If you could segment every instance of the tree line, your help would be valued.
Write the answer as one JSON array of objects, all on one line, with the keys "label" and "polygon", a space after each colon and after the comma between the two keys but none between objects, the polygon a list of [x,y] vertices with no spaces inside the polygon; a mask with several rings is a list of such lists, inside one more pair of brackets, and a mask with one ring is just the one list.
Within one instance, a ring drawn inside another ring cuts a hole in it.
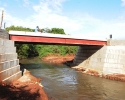
[{"label": "tree line", "polygon": [[[60,28],[53,28],[51,29],[47,28],[43,28],[38,30],[43,33],[47,32],[46,33],[59,34],[65,34],[64,29]],[[30,32],[34,32],[35,30],[36,29],[32,29],[20,26],[16,26],[12,25],[12,26],[6,28],[6,31],[10,32],[9,31],[9,30],[22,31]]]},{"label": "tree line", "polygon": [[[72,46],[56,45],[52,45],[36,44],[37,43],[33,44],[25,44],[15,43],[16,49],[17,54],[18,52],[18,58],[21,59],[26,58],[33,57],[37,56],[42,57],[52,54],[56,55],[59,54],[57,55],[75,54],[77,49],[77,46]],[[19,26],[9,26],[11,27],[7,27],[6,30],[7,31],[11,30],[20,31],[34,32],[35,30],[36,29],[32,29]],[[42,30],[49,33],[56,34],[65,34],[64,29],[60,28],[54,28],[50,29],[46,28],[48,29],[44,28],[46,29],[40,29]]]}]

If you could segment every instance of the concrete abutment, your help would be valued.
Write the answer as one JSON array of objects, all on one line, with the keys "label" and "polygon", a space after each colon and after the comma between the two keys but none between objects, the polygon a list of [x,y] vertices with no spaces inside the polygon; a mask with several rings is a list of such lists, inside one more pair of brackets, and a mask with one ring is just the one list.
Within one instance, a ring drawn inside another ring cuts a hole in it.
[{"label": "concrete abutment", "polygon": [[89,45],[85,45],[83,46],[79,46],[76,54],[73,62],[74,65],[78,65],[87,59],[91,56],[101,48],[103,47],[101,46],[97,46]]},{"label": "concrete abutment", "polygon": [[[117,40],[117,43],[115,39],[114,43],[115,42],[114,44],[112,39],[112,41],[108,42],[112,44],[110,44],[107,46],[79,46],[79,48],[77,52],[77,53],[73,62],[73,63],[78,66],[77,67],[85,69],[89,69],[97,71],[100,75],[119,74],[125,74],[125,46],[119,42]],[[115,44],[116,43],[118,44]]]},{"label": "concrete abutment", "polygon": [[16,47],[14,45],[14,41],[10,40],[9,39],[9,34],[6,33],[6,31],[0,29],[0,82],[4,82],[8,84],[18,79],[22,76],[22,74],[20,70],[19,59],[17,59]]}]

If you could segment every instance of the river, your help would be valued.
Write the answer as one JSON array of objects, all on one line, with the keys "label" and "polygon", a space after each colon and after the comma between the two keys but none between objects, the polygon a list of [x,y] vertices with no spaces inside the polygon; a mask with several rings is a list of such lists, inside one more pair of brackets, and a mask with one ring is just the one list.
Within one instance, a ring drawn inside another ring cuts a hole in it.
[{"label": "river", "polygon": [[51,100],[125,100],[125,83],[123,82],[114,81],[97,77],[83,74],[82,73],[75,70],[64,65],[58,65],[45,63],[40,60],[41,59],[36,58],[34,59],[28,59],[20,60],[20,61],[34,76],[41,77],[42,79],[42,81],[41,81],[45,91],[49,97],[50,98],[55,98]]}]

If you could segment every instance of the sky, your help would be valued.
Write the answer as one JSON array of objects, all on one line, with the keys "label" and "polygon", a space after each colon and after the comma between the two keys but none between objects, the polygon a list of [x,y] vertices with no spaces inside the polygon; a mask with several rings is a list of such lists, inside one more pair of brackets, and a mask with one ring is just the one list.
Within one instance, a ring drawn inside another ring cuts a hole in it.
[{"label": "sky", "polygon": [[44,28],[63,28],[66,34],[83,36],[100,37],[109,38],[109,35],[112,34],[114,39],[125,39],[125,0],[0,0],[0,21],[1,19],[2,10],[4,10],[4,14],[3,23],[6,23],[6,27],[8,27],[12,25],[17,26],[21,26],[35,29],[37,25],[40,29]]}]

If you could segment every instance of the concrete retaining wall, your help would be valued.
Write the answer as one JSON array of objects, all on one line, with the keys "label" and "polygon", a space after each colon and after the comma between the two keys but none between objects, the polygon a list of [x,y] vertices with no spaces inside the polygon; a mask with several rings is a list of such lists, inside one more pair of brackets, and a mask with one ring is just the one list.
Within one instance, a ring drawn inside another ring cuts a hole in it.
[{"label": "concrete retaining wall", "polygon": [[[84,52],[85,47],[81,47],[83,46],[79,47],[78,52],[78,54],[77,54],[76,53],[75,63],[80,62],[81,62],[78,66],[81,66],[85,68],[93,69],[97,71],[101,74],[107,75],[108,74],[115,74],[113,73],[120,74],[125,74],[125,46],[105,46],[98,50],[93,51],[93,55],[92,52],[90,54],[89,51],[93,50],[92,49],[88,50],[88,52],[89,53]],[[88,54],[88,55],[85,60],[83,57],[82,62],[81,61],[82,60],[80,60],[83,55],[84,55]],[[78,55],[79,55],[79,57],[77,56]]]},{"label": "concrete retaining wall", "polygon": [[75,65],[77,65],[83,62],[84,61],[96,52],[101,48],[103,47],[101,46],[95,46],[86,45],[82,46],[79,46],[79,47],[75,56],[73,63]]},{"label": "concrete retaining wall", "polygon": [[109,39],[107,42],[108,46],[125,46],[125,40],[115,40]]},{"label": "concrete retaining wall", "polygon": [[0,38],[0,81],[1,81],[5,82],[10,83],[20,78],[22,73],[21,73],[20,69],[19,60],[17,58],[16,47],[14,47],[14,41],[9,40]]}]

